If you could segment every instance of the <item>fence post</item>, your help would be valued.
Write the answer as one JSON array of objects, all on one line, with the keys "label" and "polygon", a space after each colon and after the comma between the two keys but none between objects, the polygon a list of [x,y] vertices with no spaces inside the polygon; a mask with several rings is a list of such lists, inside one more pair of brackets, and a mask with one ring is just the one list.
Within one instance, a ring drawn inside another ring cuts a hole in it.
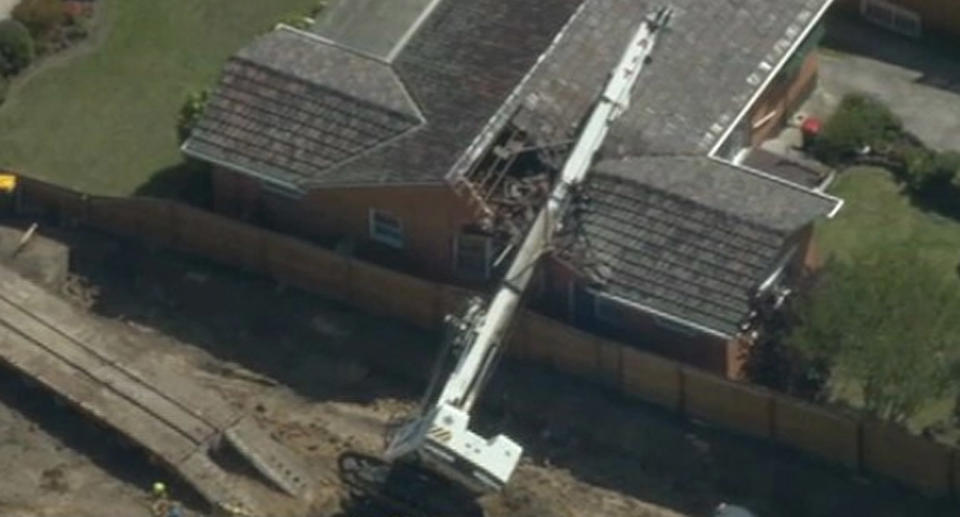
[{"label": "fence post", "polygon": [[167,210],[169,234],[168,244],[171,249],[178,249],[180,240],[180,233],[178,212],[179,204],[172,201],[167,201]]},{"label": "fence post", "polygon": [[344,255],[345,260],[346,280],[343,296],[343,299],[351,306],[356,306],[356,302],[354,289],[355,283],[355,277],[354,258],[350,255]]}]

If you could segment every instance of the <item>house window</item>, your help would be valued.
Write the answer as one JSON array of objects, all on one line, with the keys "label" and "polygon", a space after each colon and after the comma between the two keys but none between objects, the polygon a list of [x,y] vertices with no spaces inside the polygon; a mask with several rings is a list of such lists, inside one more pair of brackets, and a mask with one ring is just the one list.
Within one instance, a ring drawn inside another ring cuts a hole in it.
[{"label": "house window", "polygon": [[473,279],[489,279],[492,259],[492,241],[489,236],[480,234],[460,233],[455,237],[454,258],[456,272],[463,277]]},{"label": "house window", "polygon": [[387,212],[371,208],[369,212],[369,225],[370,239],[395,248],[404,248],[404,240],[403,227],[400,219]]},{"label": "house window", "polygon": [[913,37],[920,37],[922,29],[920,16],[912,11],[883,0],[861,0],[861,12],[866,19],[875,24],[896,32]]}]

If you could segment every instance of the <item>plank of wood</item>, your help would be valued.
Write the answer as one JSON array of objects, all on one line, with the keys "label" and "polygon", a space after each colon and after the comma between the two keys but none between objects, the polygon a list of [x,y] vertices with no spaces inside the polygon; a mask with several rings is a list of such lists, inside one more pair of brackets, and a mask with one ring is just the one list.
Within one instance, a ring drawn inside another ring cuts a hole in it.
[{"label": "plank of wood", "polygon": [[258,507],[258,502],[249,496],[232,481],[229,475],[213,462],[205,452],[198,451],[179,464],[177,469],[187,482],[194,486],[206,500],[216,507],[229,509],[238,508],[250,513],[248,515],[265,516],[271,514]]},{"label": "plank of wood", "polygon": [[39,320],[89,348],[96,354],[133,378],[151,386],[159,393],[173,401],[198,418],[221,430],[235,423],[241,414],[213,392],[165,368],[156,368],[155,362],[151,360],[156,351],[150,341],[128,329],[109,324],[92,315],[84,312],[38,286],[0,266],[0,293]]},{"label": "plank of wood", "polygon": [[139,406],[146,412],[188,437],[197,445],[201,444],[214,436],[218,430],[197,417],[180,405],[159,393],[152,387],[131,376],[116,365],[104,359],[75,341],[43,323],[32,315],[6,300],[0,294],[0,322],[20,333],[27,339],[34,341],[34,346],[42,348],[48,353],[96,381],[106,385],[120,396]]},{"label": "plank of wood", "polygon": [[313,494],[312,481],[307,466],[294,453],[278,442],[262,429],[252,417],[246,416],[224,433],[227,440],[237,451],[251,462],[259,472],[285,492],[302,500],[310,500]]},{"label": "plank of wood", "polygon": [[142,445],[168,462],[175,463],[196,450],[196,443],[181,433],[165,425],[142,407],[123,397],[97,380],[52,354],[22,334],[5,325],[0,325],[0,360],[11,366],[56,392],[95,419],[116,429],[126,436]]}]

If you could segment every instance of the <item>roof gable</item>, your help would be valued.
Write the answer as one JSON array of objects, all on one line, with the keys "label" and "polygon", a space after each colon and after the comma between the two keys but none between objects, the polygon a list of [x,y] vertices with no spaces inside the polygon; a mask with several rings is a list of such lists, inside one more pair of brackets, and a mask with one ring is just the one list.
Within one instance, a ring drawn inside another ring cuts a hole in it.
[{"label": "roof gable", "polygon": [[[233,164],[294,185],[365,152],[422,124],[422,117],[400,80],[385,63],[292,31],[279,30],[262,37],[238,53],[225,67],[219,84],[194,132],[184,147],[185,152]],[[343,74],[325,73],[333,68],[343,70]]]},{"label": "roof gable", "polygon": [[785,252],[788,240],[809,222],[831,211],[834,203],[822,196],[744,171],[705,157],[650,157],[600,162],[586,183],[579,209],[571,211],[567,225],[574,230],[565,237],[561,256],[598,282],[599,291],[690,322],[728,336],[735,335],[743,318],[750,312],[753,295]]}]

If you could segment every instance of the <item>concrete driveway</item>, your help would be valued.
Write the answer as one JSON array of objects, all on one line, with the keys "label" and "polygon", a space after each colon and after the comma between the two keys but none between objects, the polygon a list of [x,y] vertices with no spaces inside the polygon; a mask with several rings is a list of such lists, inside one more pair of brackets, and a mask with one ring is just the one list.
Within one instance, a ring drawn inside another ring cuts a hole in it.
[{"label": "concrete driveway", "polygon": [[13,9],[21,0],[0,0],[0,21],[9,17],[10,13]]},{"label": "concrete driveway", "polygon": [[830,114],[845,94],[852,92],[871,93],[887,104],[903,121],[906,128],[918,136],[930,147],[942,150],[960,150],[960,58],[950,57],[946,53],[859,22],[845,19],[830,19],[828,23],[828,35],[821,53],[820,84],[802,111],[822,116]]}]

